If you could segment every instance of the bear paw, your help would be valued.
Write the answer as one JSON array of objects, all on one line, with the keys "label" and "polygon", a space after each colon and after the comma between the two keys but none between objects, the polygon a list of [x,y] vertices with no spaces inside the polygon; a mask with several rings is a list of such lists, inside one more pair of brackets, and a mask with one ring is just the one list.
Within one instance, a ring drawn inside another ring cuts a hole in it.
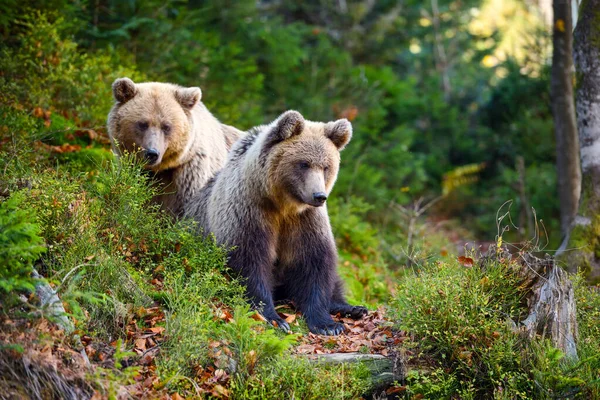
[{"label": "bear paw", "polygon": [[368,314],[368,311],[366,307],[360,306],[352,306],[350,310],[349,310],[344,314],[342,314],[346,317],[353,318],[351,319],[357,320],[362,318]]},{"label": "bear paw", "polygon": [[287,333],[291,333],[291,329],[288,323],[283,319],[281,317],[277,316],[270,319],[269,318],[269,323],[275,327],[276,327],[282,330]]},{"label": "bear paw", "polygon": [[338,323],[331,321],[333,322],[322,325],[309,326],[310,332],[317,334],[331,336],[336,336],[344,332],[345,328],[344,328],[343,324]]},{"label": "bear paw", "polygon": [[357,320],[362,318],[368,314],[368,310],[362,306],[353,306],[346,304],[339,305],[331,307],[331,314],[337,315],[338,313],[342,317],[349,318],[347,317]]}]

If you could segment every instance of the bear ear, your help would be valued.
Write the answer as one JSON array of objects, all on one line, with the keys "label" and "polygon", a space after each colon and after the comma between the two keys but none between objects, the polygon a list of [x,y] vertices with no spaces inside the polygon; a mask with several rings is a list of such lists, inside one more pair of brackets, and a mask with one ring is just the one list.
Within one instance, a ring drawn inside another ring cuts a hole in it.
[{"label": "bear ear", "polygon": [[191,87],[189,88],[180,88],[176,89],[175,93],[175,97],[182,107],[186,109],[191,109],[200,101],[202,93],[200,87]]},{"label": "bear ear", "polygon": [[299,112],[292,110],[284,112],[276,121],[273,128],[269,134],[268,142],[272,144],[283,141],[293,136],[298,135],[304,130],[305,124],[305,119]]},{"label": "bear ear", "polygon": [[352,126],[350,122],[346,119],[342,119],[326,124],[325,129],[325,135],[335,144],[339,151],[343,150],[350,140],[352,136]]},{"label": "bear ear", "polygon": [[137,93],[137,89],[135,83],[130,79],[126,77],[117,79],[113,82],[112,87],[113,95],[116,101],[120,103],[125,103],[133,98]]}]

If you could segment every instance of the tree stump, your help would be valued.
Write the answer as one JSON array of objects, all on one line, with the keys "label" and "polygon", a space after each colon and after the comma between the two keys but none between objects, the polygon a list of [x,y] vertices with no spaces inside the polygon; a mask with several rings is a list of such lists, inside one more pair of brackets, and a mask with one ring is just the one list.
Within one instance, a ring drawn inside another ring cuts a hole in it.
[{"label": "tree stump", "polygon": [[578,360],[576,345],[578,334],[578,326],[576,316],[576,305],[573,285],[569,277],[569,273],[558,266],[555,259],[547,254],[544,259],[537,257],[530,252],[522,251],[515,255],[510,254],[505,248],[499,249],[495,246],[490,246],[488,253],[483,257],[481,266],[485,268],[485,263],[501,259],[507,260],[516,259],[521,267],[519,273],[523,279],[520,285],[526,293],[528,316],[519,325],[515,324],[515,329],[531,338],[538,336],[549,339],[553,345],[564,353],[567,359]]},{"label": "tree stump", "polygon": [[522,328],[530,338],[538,335],[550,339],[553,345],[564,352],[567,358],[573,360],[578,360],[576,345],[578,333],[578,326],[576,316],[576,305],[573,285],[567,272],[558,266],[553,258],[547,255],[543,260],[526,253],[523,257],[524,274],[531,284],[528,299],[529,316],[521,322]]}]

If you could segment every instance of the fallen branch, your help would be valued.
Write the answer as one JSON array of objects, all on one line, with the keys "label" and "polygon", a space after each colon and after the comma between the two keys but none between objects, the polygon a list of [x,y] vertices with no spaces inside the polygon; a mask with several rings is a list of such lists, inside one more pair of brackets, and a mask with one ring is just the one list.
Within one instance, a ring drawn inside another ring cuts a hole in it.
[{"label": "fallen branch", "polygon": [[[63,305],[57,293],[39,273],[33,268],[32,276],[37,279],[36,286],[36,293],[40,300],[41,308],[46,310],[50,319],[60,327],[65,333],[70,334],[74,332],[74,326],[72,322],[68,317]],[[73,339],[88,368],[91,364],[88,357],[79,335],[74,335]]]}]

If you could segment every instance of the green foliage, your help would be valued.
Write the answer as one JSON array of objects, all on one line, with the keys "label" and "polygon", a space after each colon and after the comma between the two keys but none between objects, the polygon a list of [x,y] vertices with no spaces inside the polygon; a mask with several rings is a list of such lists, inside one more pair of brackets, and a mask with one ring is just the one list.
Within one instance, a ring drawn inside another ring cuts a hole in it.
[{"label": "green foliage", "polygon": [[594,290],[585,286],[580,276],[576,282],[576,293],[578,305],[579,338],[577,348],[580,359],[575,362],[565,360],[563,354],[544,340],[523,338],[512,328],[513,324],[523,320],[526,314],[519,290],[519,276],[511,263],[502,261],[485,262],[485,267],[467,267],[454,264],[439,263],[424,267],[413,276],[407,276],[400,285],[392,305],[399,327],[415,334],[416,341],[405,345],[420,352],[424,360],[435,360],[432,369],[413,370],[407,377],[408,391],[411,395],[421,394],[426,398],[452,398],[456,392],[463,398],[533,399],[560,398],[595,398],[600,388],[597,376],[600,359],[598,355],[598,308],[600,297]]},{"label": "green foliage", "polygon": [[40,236],[40,227],[35,223],[34,212],[31,208],[24,207],[23,194],[15,193],[8,199],[0,203],[0,292],[5,296],[19,290],[34,291],[34,281],[31,275],[34,263],[46,250],[43,240]]},{"label": "green foliage", "polygon": [[122,339],[118,339],[115,346],[116,350],[114,354],[116,369],[101,368],[95,368],[90,377],[95,384],[99,392],[109,399],[114,399],[118,398],[119,389],[120,389],[122,385],[129,385],[135,383],[134,377],[137,375],[140,368],[131,366],[123,368],[121,361],[125,358],[136,355],[132,352],[123,351],[124,346]]},{"label": "green foliage", "polygon": [[[407,277],[399,286],[392,307],[399,322],[399,327],[416,335],[419,347],[439,360],[442,368],[453,370],[454,378],[434,374],[427,379],[441,386],[440,390],[449,395],[448,384],[456,390],[473,390],[476,397],[488,395],[499,390],[526,389],[531,390],[528,374],[521,367],[522,340],[512,330],[508,321],[520,321],[523,311],[518,290],[519,279],[513,266],[507,263],[491,262],[484,269],[463,267],[454,263],[449,264],[439,263],[425,267],[416,275]],[[421,380],[420,385],[428,386],[427,390],[434,390]],[[511,394],[520,397],[518,390]]]},{"label": "green foliage", "polygon": [[91,56],[81,53],[76,42],[66,37],[65,32],[70,26],[60,17],[56,18],[53,14],[35,12],[19,17],[18,23],[22,30],[17,36],[18,46],[0,48],[0,70],[4,71],[0,78],[0,103],[24,106],[29,108],[40,107],[45,110],[59,110],[86,124],[103,122],[113,102],[110,85],[116,77],[129,76],[133,79],[144,80],[143,75],[137,73],[134,69],[123,67],[128,61],[109,49],[98,52]]},{"label": "green foliage", "polygon": [[454,372],[447,373],[443,368],[438,368],[432,371],[422,372],[415,370],[409,371],[406,378],[407,382],[407,394],[414,396],[420,395],[424,398],[447,399],[457,395],[462,399],[474,399],[474,388],[472,384],[464,385],[467,387],[461,387],[461,383]]},{"label": "green foliage", "polygon": [[391,277],[380,249],[380,240],[377,232],[370,223],[366,221],[365,216],[372,207],[359,198],[351,197],[346,201],[333,198],[329,203],[328,208],[332,226],[338,247],[340,262],[339,270],[346,283],[349,301],[355,304],[367,304],[374,305],[385,302],[388,298],[391,285]]},{"label": "green foliage", "polygon": [[264,322],[254,320],[251,316],[248,306],[243,306],[235,309],[233,315],[233,320],[229,323],[223,325],[222,329],[223,333],[222,337],[229,343],[232,351],[231,359],[235,364],[238,371],[235,375],[235,379],[239,381],[238,385],[244,385],[247,379],[256,372],[255,367],[271,363],[281,354],[297,341],[295,335],[285,335],[283,336],[276,334],[274,329],[256,329],[264,326]]},{"label": "green foliage", "polygon": [[305,399],[354,399],[358,398],[369,389],[369,383],[370,373],[366,367],[360,364],[348,365],[343,364],[335,366],[317,365],[305,359],[297,358],[284,358],[265,364],[260,368],[259,373],[251,377],[241,385],[235,382],[232,385],[232,399],[290,399],[294,398]]},{"label": "green foliage", "polygon": [[7,186],[11,189],[17,188],[17,180],[24,177],[40,158],[36,153],[32,145],[32,141],[43,137],[41,132],[43,125],[39,119],[34,118],[26,112],[21,110],[17,110],[4,106],[0,103],[0,114],[2,123],[0,125],[0,138],[2,145],[0,148],[0,176],[2,180],[2,184]]}]

